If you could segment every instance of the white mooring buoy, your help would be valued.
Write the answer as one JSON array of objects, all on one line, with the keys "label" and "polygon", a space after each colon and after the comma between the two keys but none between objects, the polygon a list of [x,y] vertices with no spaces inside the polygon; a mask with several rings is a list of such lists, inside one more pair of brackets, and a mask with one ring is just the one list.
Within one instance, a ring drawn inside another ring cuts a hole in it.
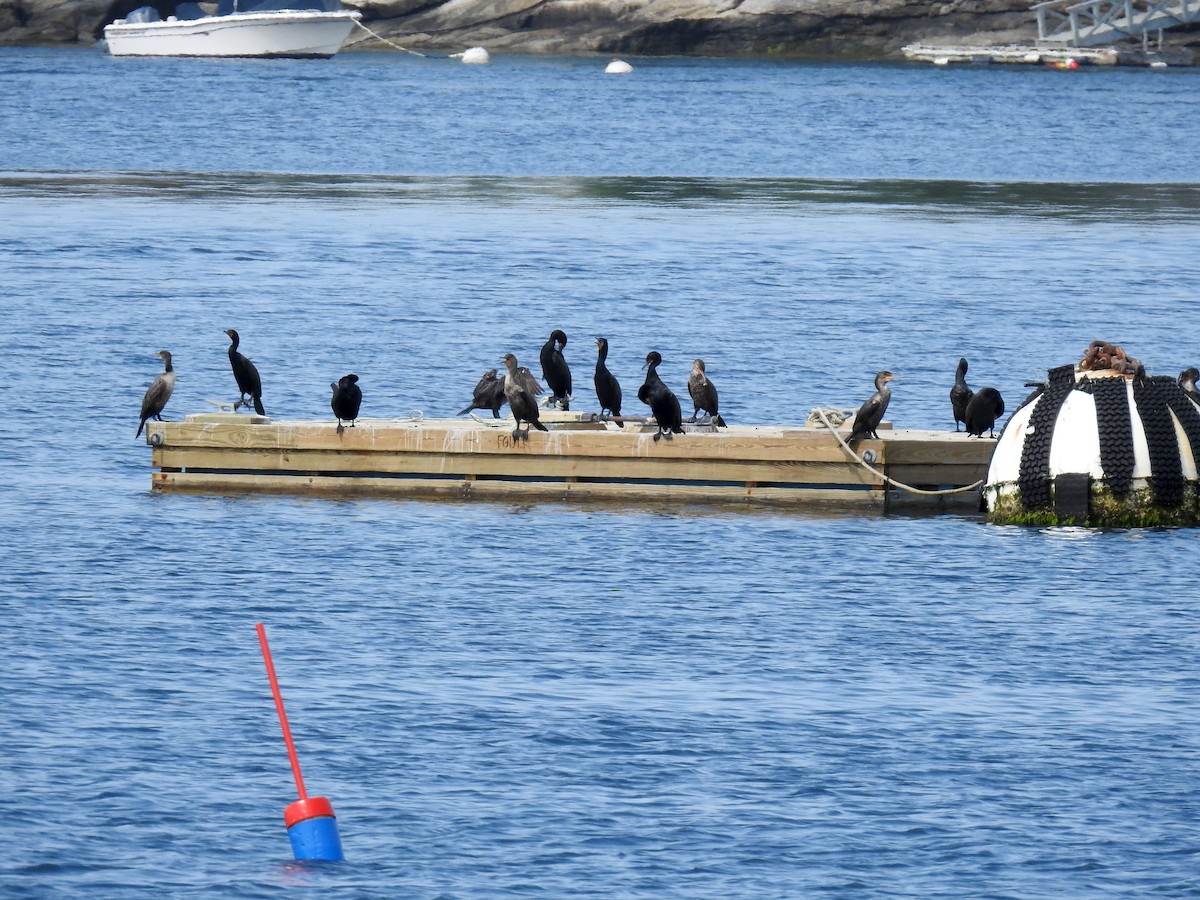
[{"label": "white mooring buoy", "polygon": [[610,62],[605,69],[605,74],[627,74],[633,72],[633,67],[627,62],[618,59]]},{"label": "white mooring buoy", "polygon": [[1042,525],[1065,524],[1118,527],[1200,524],[1200,397],[1189,388],[1195,379],[1147,375],[1144,367],[1120,347],[1095,340],[1079,363],[1054,368],[1007,422],[995,448],[983,491],[991,522]]},{"label": "white mooring buoy", "polygon": [[476,46],[469,49],[460,54],[461,59],[464,64],[486,64],[490,62],[490,56],[488,52],[485,48]]}]

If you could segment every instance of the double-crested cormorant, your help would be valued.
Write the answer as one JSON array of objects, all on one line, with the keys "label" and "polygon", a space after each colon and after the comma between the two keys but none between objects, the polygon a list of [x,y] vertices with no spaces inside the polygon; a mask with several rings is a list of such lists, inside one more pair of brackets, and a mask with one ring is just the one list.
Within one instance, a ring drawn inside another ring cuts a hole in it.
[{"label": "double-crested cormorant", "polygon": [[657,368],[663,359],[657,351],[651,351],[646,358],[646,374],[645,381],[638,391],[638,399],[650,406],[658,427],[653,439],[656,443],[664,435],[670,440],[672,433],[683,433],[681,408],[677,397],[665,384],[657,373]]},{"label": "double-crested cormorant", "polygon": [[165,350],[161,350],[156,353],[164,362],[164,371],[157,376],[145,393],[141,405],[140,421],[135,438],[141,434],[146,421],[152,417],[158,421],[162,420],[161,413],[172,394],[176,378],[176,374],[173,368],[171,353]]},{"label": "double-crested cormorant", "polygon": [[493,368],[485,372],[475,387],[471,404],[459,411],[458,415],[463,415],[475,409],[491,409],[494,418],[500,418],[499,410],[506,401],[504,394],[504,378],[497,375],[497,370]]},{"label": "double-crested cormorant", "polygon": [[[612,417],[620,417],[621,413],[622,394],[620,385],[617,379],[607,367],[606,362],[609,348],[607,339],[603,337],[596,337],[596,343],[598,354],[594,378],[594,382],[597,398],[603,415],[607,410]],[[617,425],[623,428],[623,423],[618,420]]]},{"label": "double-crested cormorant", "polygon": [[887,384],[896,378],[890,371],[884,370],[877,373],[875,380],[876,392],[860,406],[854,418],[852,430],[848,442],[853,442],[868,436],[878,439],[876,430],[882,421],[890,400],[891,392]]},{"label": "double-crested cormorant", "polygon": [[995,388],[985,387],[976,392],[967,406],[964,417],[965,428],[967,433],[976,437],[981,437],[984,430],[989,431],[989,437],[994,437],[993,429],[996,422],[1005,410],[1004,402],[999,392]]},{"label": "double-crested cormorant", "polygon": [[510,353],[504,356],[503,361],[508,372],[504,380],[504,393],[513,414],[516,426],[512,435],[515,440],[523,439],[528,440],[528,426],[523,433],[519,428],[522,420],[541,431],[549,431],[539,420],[539,408],[533,394],[526,385],[527,379],[518,366],[516,357]]},{"label": "double-crested cormorant", "polygon": [[960,423],[965,422],[965,415],[967,406],[974,394],[967,384],[965,378],[968,368],[968,361],[964,358],[960,358],[956,372],[955,382],[949,393],[953,415],[956,425],[956,432],[960,430]]},{"label": "double-crested cormorant", "polygon": [[[241,395],[238,401],[234,402],[234,413],[239,406],[248,406],[252,401],[255,411],[260,415],[266,415],[261,398],[262,389],[259,373],[251,361],[237,350],[240,339],[237,330],[229,329],[224,332],[230,337],[231,343],[228,352],[232,370]],[[252,400],[246,400],[247,394]]]},{"label": "double-crested cormorant", "polygon": [[723,427],[727,425],[718,412],[718,395],[715,386],[706,376],[705,364],[702,359],[696,358],[688,380],[688,391],[694,405],[694,412],[689,421],[695,422],[701,409],[710,414],[714,425]]},{"label": "double-crested cormorant", "polygon": [[361,406],[362,393],[357,383],[359,379],[356,374],[348,374],[343,376],[336,382],[331,383],[331,388],[333,392],[331,400],[331,408],[338,420],[337,433],[341,434],[344,429],[341,421],[349,420],[353,428]]},{"label": "double-crested cormorant", "polygon": [[1200,370],[1194,367],[1190,367],[1180,372],[1178,379],[1178,384],[1189,397],[1195,401],[1200,402],[1200,391],[1197,387],[1197,381],[1200,380]]},{"label": "double-crested cormorant", "polygon": [[[516,366],[516,380],[527,392],[536,397],[541,395],[545,392],[543,387],[532,373],[527,367]],[[507,380],[508,376],[504,375],[501,380]],[[505,400],[507,403],[507,396]]]},{"label": "double-crested cormorant", "polygon": [[548,405],[560,404],[563,410],[568,410],[572,389],[571,373],[562,351],[567,342],[567,337],[563,331],[555,329],[551,334],[549,339],[540,351],[540,361],[544,378],[551,391],[551,396],[547,402]]}]

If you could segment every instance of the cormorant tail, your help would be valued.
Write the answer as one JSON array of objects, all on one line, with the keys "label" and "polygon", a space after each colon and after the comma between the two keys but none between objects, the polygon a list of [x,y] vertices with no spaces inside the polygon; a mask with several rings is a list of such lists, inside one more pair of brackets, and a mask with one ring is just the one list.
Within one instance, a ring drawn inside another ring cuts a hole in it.
[{"label": "cormorant tail", "polygon": [[266,416],[263,404],[260,397],[256,395],[253,398],[253,402],[256,413],[260,415]]},{"label": "cormorant tail", "polygon": [[530,423],[533,427],[539,430],[547,433],[549,429],[543,424],[539,421],[534,420]]}]

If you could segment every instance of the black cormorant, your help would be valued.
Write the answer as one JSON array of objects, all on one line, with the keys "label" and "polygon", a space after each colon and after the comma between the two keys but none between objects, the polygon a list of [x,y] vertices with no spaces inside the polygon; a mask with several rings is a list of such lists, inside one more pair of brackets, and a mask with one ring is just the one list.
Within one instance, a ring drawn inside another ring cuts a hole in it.
[{"label": "black cormorant", "polygon": [[996,388],[986,387],[976,392],[969,403],[965,412],[964,421],[966,432],[974,437],[981,437],[983,431],[987,430],[990,437],[994,437],[993,429],[996,422],[1005,411],[1004,401]]},{"label": "black cormorant", "polygon": [[539,408],[533,394],[526,385],[527,379],[522,373],[515,356],[509,352],[503,359],[507,372],[504,382],[504,393],[514,417],[515,427],[512,435],[515,441],[521,439],[528,440],[528,426],[523,433],[519,427],[522,420],[530,426],[542,431],[549,431],[539,420]]},{"label": "black cormorant", "polygon": [[141,405],[140,421],[135,438],[141,434],[146,421],[152,417],[158,421],[162,420],[161,414],[173,391],[176,378],[176,374],[173,368],[171,353],[165,350],[161,350],[156,353],[164,362],[164,371],[157,376],[145,393]]},{"label": "black cormorant", "polygon": [[1200,402],[1200,390],[1198,390],[1196,382],[1200,379],[1200,370],[1194,367],[1190,367],[1180,372],[1178,379],[1178,384],[1189,397],[1195,401]]},{"label": "black cormorant", "polygon": [[497,370],[493,368],[485,372],[475,387],[471,404],[459,411],[458,415],[463,415],[475,409],[491,409],[494,418],[500,418],[499,410],[506,401],[504,394],[504,378],[497,375]]},{"label": "black cormorant", "polygon": [[688,381],[688,391],[694,405],[694,414],[688,421],[695,422],[700,410],[707,412],[712,418],[712,423],[717,426],[726,426],[725,422],[718,412],[718,395],[715,386],[706,376],[705,362],[697,357],[694,362]]},{"label": "black cormorant", "polygon": [[352,428],[359,414],[362,398],[362,393],[357,383],[359,379],[356,374],[347,374],[331,384],[332,393],[331,408],[338,420],[337,433],[340,434],[344,431],[343,420],[349,420]]},{"label": "black cormorant", "polygon": [[964,358],[960,358],[956,372],[955,382],[949,393],[953,415],[956,425],[956,432],[960,430],[960,423],[965,422],[965,415],[967,406],[974,394],[967,384],[965,378],[968,368],[968,361]]},{"label": "black cormorant", "polygon": [[567,342],[567,337],[563,331],[555,329],[551,334],[549,339],[540,351],[540,361],[544,378],[551,391],[551,396],[547,402],[548,405],[560,404],[563,410],[568,410],[571,397],[572,385],[571,373],[562,351]]},{"label": "black cormorant", "polygon": [[[241,395],[238,401],[234,402],[234,413],[241,406],[248,406],[252,401],[255,411],[260,415],[266,415],[261,398],[262,389],[259,373],[251,361],[237,350],[240,339],[237,330],[229,329],[225,333],[230,337],[231,343],[228,352],[232,370]],[[247,394],[252,400],[246,400]]]},{"label": "black cormorant", "polygon": [[[596,343],[598,354],[594,378],[594,382],[597,398],[603,415],[607,410],[612,417],[621,417],[622,394],[620,385],[617,379],[606,366],[606,361],[609,348],[607,339],[603,337],[596,337]],[[617,425],[623,428],[623,423],[618,420]]]},{"label": "black cormorant", "polygon": [[848,442],[853,442],[868,436],[878,439],[876,430],[882,421],[890,400],[891,392],[887,384],[896,378],[890,371],[884,370],[877,373],[875,380],[876,392],[860,406],[854,418],[852,430]]},{"label": "black cormorant", "polygon": [[665,384],[657,373],[657,368],[663,359],[657,351],[651,351],[646,358],[646,374],[645,381],[638,391],[638,399],[649,406],[657,423],[658,429],[653,438],[656,443],[665,435],[669,440],[672,433],[683,433],[681,408],[677,397]]}]

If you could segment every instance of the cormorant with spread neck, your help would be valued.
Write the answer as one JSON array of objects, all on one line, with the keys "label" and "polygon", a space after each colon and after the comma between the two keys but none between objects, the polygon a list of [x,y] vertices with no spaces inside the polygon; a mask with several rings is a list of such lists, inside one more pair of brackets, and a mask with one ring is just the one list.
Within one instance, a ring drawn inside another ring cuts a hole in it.
[{"label": "cormorant with spread neck", "polygon": [[527,379],[522,375],[515,356],[509,353],[504,356],[503,361],[506,366],[507,374],[504,380],[504,392],[514,417],[515,427],[512,435],[515,440],[528,440],[529,426],[522,432],[520,428],[521,421],[526,421],[527,425],[542,431],[548,431],[547,427],[539,421],[539,406],[533,395],[526,386]]},{"label": "cormorant with spread neck", "polygon": [[[620,385],[617,379],[607,367],[606,362],[609,349],[608,340],[604,337],[596,337],[596,343],[598,354],[594,378],[594,382],[597,398],[601,408],[601,415],[607,410],[612,417],[621,417],[622,394]],[[623,428],[623,422],[617,421],[617,426]]]},{"label": "cormorant with spread neck", "polygon": [[140,436],[147,420],[153,417],[156,421],[162,421],[161,414],[173,391],[176,378],[176,374],[173,368],[171,353],[165,350],[161,350],[156,353],[164,361],[164,371],[157,376],[145,393],[142,401],[141,408],[140,422],[135,437]]},{"label": "cormorant with spread neck", "polygon": [[852,430],[848,442],[850,443],[869,436],[878,440],[876,430],[882,421],[890,401],[891,393],[888,384],[897,377],[889,371],[883,370],[877,373],[875,380],[875,393],[862,404],[854,417]]},{"label": "cormorant with spread neck", "polygon": [[540,351],[540,361],[544,378],[552,393],[546,404],[550,405],[559,404],[563,410],[568,410],[571,397],[572,385],[571,373],[562,351],[567,342],[567,337],[563,331],[555,329],[551,334],[549,339]]},{"label": "cormorant with spread neck", "polygon": [[968,368],[968,361],[964,358],[960,358],[956,372],[955,382],[949,393],[952,408],[952,412],[956,425],[956,433],[960,428],[960,423],[964,423],[967,406],[974,394],[967,384],[965,378]]},{"label": "cormorant with spread neck", "polygon": [[[234,413],[241,406],[249,406],[252,401],[255,411],[260,415],[266,415],[261,398],[262,389],[260,376],[254,364],[245,356],[238,351],[240,339],[237,330],[229,329],[224,332],[230,337],[231,343],[228,349],[228,354],[232,370],[241,395],[238,401],[234,402]],[[247,400],[247,394],[251,399]]]},{"label": "cormorant with spread neck", "polygon": [[688,380],[688,391],[694,405],[694,412],[689,421],[695,422],[701,409],[711,416],[712,425],[725,427],[726,423],[718,413],[718,394],[714,384],[707,377],[705,364],[702,359],[696,358]]},{"label": "cormorant with spread neck", "polygon": [[645,381],[638,391],[639,400],[650,406],[658,427],[653,439],[657,443],[664,435],[670,441],[672,433],[683,433],[681,407],[676,396],[661,379],[657,372],[657,367],[662,363],[661,355],[656,351],[651,351],[646,358],[646,374]]},{"label": "cormorant with spread neck", "polygon": [[349,420],[352,428],[358,416],[362,399],[362,392],[358,385],[359,377],[355,374],[348,374],[343,376],[336,382],[331,383],[332,394],[331,403],[331,408],[338,420],[337,433],[340,434],[344,431],[343,420]]}]

